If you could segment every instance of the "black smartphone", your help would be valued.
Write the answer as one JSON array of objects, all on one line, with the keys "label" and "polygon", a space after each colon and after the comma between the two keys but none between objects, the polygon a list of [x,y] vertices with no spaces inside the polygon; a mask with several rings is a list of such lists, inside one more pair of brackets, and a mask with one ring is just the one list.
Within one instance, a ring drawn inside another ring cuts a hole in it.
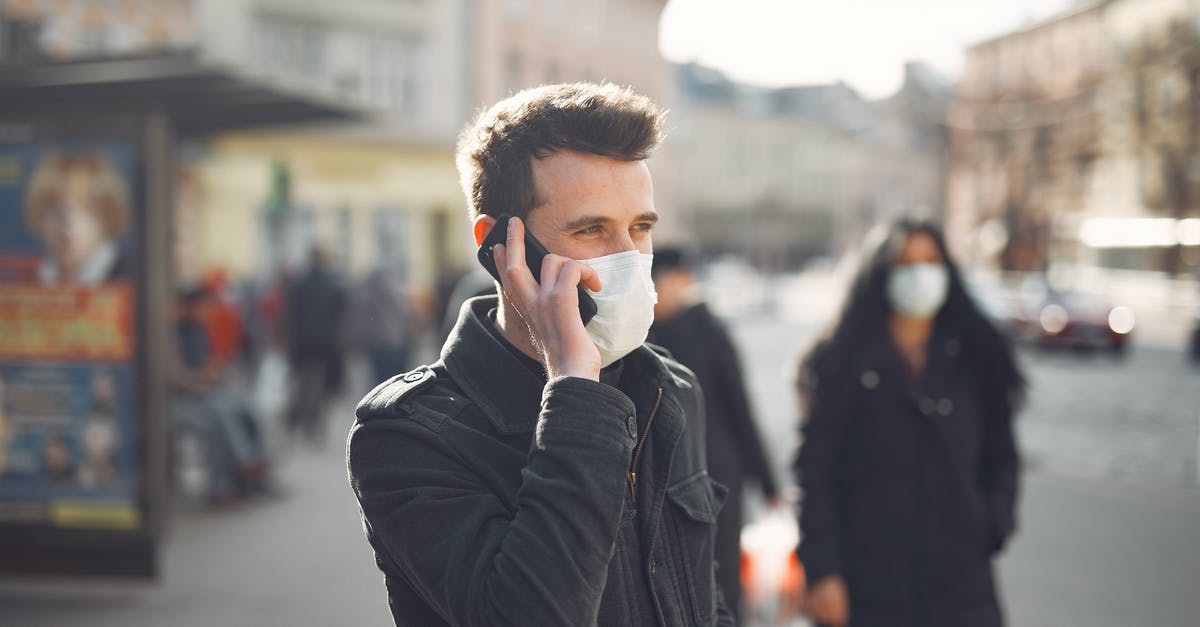
[{"label": "black smartphone", "polygon": [[[493,254],[493,247],[497,244],[506,244],[508,226],[511,214],[502,214],[497,219],[491,230],[485,238],[477,252],[479,262],[497,281],[501,281]],[[526,263],[535,280],[540,283],[542,260],[549,253],[541,243],[525,228],[524,233],[525,255]],[[597,304],[582,286],[577,286],[580,316],[585,326],[597,313]]]}]

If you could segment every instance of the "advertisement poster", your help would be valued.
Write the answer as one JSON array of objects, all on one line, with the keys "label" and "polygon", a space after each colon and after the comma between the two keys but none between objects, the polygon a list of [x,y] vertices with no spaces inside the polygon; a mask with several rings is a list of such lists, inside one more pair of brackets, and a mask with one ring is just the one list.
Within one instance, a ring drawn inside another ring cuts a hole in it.
[{"label": "advertisement poster", "polygon": [[139,432],[136,411],[136,293],[131,268],[134,175],[133,150],[129,144],[110,142],[62,142],[40,144],[0,145],[0,522],[70,529],[136,530],[142,523],[138,504]]}]

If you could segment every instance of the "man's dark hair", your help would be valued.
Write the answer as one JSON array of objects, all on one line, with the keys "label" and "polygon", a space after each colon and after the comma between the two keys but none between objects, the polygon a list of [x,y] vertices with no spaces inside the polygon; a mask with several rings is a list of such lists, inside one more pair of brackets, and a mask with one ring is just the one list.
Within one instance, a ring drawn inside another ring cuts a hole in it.
[{"label": "man's dark hair", "polygon": [[486,110],[464,129],[459,138],[456,161],[472,218],[484,214],[495,217],[507,212],[520,218],[539,205],[532,177],[532,159],[545,157],[559,150],[570,150],[625,161],[645,160],[661,140],[664,112],[647,98],[636,94],[629,89],[610,84],[575,83],[547,85],[521,91]]},{"label": "man's dark hair", "polygon": [[651,272],[653,277],[659,277],[666,273],[678,270],[692,271],[692,259],[690,254],[685,249],[670,247],[655,248]]}]

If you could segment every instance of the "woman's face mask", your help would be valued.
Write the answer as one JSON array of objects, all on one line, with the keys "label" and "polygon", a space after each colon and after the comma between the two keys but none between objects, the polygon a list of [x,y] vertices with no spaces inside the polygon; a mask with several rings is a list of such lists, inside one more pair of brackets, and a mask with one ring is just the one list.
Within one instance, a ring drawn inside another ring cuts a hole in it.
[{"label": "woman's face mask", "polygon": [[652,255],[633,250],[620,253],[578,261],[594,269],[598,275],[601,283],[601,291],[588,291],[597,304],[597,313],[587,325],[586,330],[600,352],[602,367],[606,367],[640,346],[645,340],[653,320],[653,310],[657,297],[651,277]]},{"label": "woman's face mask", "polygon": [[938,263],[919,263],[908,265],[897,265],[891,271],[887,286],[887,297],[894,310],[901,315],[911,318],[933,318],[945,302],[948,291],[948,275],[945,265]]}]

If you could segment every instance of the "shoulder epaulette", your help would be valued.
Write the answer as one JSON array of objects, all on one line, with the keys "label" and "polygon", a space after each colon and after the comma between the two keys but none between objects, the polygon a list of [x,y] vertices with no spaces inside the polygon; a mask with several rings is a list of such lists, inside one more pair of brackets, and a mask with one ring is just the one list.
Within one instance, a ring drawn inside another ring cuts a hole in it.
[{"label": "shoulder epaulette", "polygon": [[379,416],[393,413],[395,407],[403,400],[429,387],[435,382],[437,377],[434,371],[427,366],[421,366],[410,372],[395,376],[379,385],[360,402],[356,410],[356,415],[360,418]]}]

